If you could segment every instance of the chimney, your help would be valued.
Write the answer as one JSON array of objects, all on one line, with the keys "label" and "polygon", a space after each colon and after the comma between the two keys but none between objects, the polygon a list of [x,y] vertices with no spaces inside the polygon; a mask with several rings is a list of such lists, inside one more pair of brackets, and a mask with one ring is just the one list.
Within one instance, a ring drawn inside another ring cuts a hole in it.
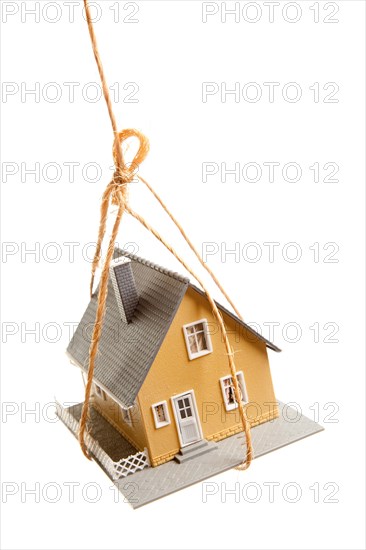
[{"label": "chimney", "polygon": [[110,270],[110,275],[116,298],[121,318],[125,323],[130,323],[132,319],[135,309],[138,303],[138,296],[130,259],[124,256],[120,256],[111,263]]}]

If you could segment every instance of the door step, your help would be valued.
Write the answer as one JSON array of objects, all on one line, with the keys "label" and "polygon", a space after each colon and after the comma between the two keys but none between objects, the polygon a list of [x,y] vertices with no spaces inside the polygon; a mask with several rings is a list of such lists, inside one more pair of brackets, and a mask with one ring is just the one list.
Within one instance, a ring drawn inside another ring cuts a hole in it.
[{"label": "door step", "polygon": [[212,451],[218,448],[217,444],[213,442],[209,442],[204,439],[197,442],[187,446],[180,449],[179,453],[174,457],[178,463],[182,463]]}]

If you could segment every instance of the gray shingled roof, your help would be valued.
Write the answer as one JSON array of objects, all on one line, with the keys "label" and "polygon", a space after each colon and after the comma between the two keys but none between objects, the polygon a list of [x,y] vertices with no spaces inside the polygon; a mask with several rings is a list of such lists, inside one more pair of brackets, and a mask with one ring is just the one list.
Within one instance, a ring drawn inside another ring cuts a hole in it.
[{"label": "gray shingled roof", "polygon": [[[188,286],[188,279],[123,251],[116,252],[116,257],[122,254],[130,258],[139,299],[132,321],[128,324],[122,321],[111,280],[109,282],[106,311],[95,367],[95,379],[119,400],[126,407],[132,406],[174,317]],[[87,372],[88,366],[88,356],[90,343],[91,327],[95,320],[97,295],[95,292],[67,349],[68,353],[77,364]]]},{"label": "gray shingled roof", "polygon": [[[130,259],[139,299],[132,321],[128,324],[122,321],[111,279],[109,283],[106,310],[95,368],[95,379],[121,402],[126,407],[132,406],[135,399],[158,352],[186,291],[189,285],[202,295],[204,293],[194,285],[190,285],[189,279],[127,252],[128,251],[116,250],[115,257],[123,255]],[[79,324],[67,349],[68,354],[85,372],[88,368],[88,358],[92,325],[94,324],[96,311],[97,294],[95,292]],[[281,350],[252,329],[221,305],[217,303],[218,307],[233,318],[259,339],[265,342],[267,346],[275,351]]]}]

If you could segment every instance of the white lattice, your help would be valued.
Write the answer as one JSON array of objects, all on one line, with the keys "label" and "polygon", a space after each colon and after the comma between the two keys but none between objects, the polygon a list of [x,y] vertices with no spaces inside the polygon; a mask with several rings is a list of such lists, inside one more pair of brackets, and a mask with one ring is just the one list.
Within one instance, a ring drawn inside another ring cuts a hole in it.
[{"label": "white lattice", "polygon": [[[145,447],[144,451],[140,451],[135,454],[116,462],[114,462],[104,450],[100,447],[99,443],[88,434],[85,437],[86,444],[90,452],[102,465],[114,481],[117,480],[144,468],[150,466],[147,449]],[[56,410],[59,417],[68,428],[77,436],[79,431],[79,423],[69,411],[56,401]]]},{"label": "white lattice", "polygon": [[147,449],[144,449],[144,451],[141,451],[124,459],[121,459],[119,462],[115,463],[114,479],[116,480],[125,477],[130,474],[143,469],[149,466],[149,461],[148,456]]}]

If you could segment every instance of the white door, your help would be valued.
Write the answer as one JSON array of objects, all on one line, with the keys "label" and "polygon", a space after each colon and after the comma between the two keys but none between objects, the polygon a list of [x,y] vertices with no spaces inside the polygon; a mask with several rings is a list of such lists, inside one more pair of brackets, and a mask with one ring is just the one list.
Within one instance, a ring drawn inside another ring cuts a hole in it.
[{"label": "white door", "polygon": [[181,444],[182,446],[190,444],[195,442],[201,440],[201,434],[199,422],[192,391],[175,397],[173,399],[175,416],[179,433]]}]

